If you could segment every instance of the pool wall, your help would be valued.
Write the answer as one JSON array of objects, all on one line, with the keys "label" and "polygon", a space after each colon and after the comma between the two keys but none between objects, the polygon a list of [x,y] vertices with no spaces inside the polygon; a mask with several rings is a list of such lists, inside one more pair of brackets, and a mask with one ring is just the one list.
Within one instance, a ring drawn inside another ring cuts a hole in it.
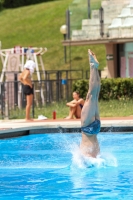
[{"label": "pool wall", "polygon": [[[77,133],[81,132],[81,128],[60,127],[58,126],[54,128],[53,127],[49,128],[37,126],[35,127],[18,128],[13,129],[1,130],[0,133],[0,139],[4,139],[9,138],[23,136],[33,134],[56,133]],[[101,132],[104,133],[111,133],[109,132],[118,133],[124,132],[126,133],[133,132],[133,126],[114,126],[116,127],[110,126],[112,127],[101,127]]]}]

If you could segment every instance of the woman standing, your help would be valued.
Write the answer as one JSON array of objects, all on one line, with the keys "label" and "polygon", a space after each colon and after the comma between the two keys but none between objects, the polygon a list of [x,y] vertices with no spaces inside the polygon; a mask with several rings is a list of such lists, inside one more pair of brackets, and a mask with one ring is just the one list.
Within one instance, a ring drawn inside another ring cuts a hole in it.
[{"label": "woman standing", "polygon": [[33,99],[33,89],[32,85],[31,76],[33,74],[35,66],[35,62],[31,60],[27,60],[26,64],[24,65],[24,69],[22,73],[19,75],[19,79],[23,85],[23,91],[26,97],[26,103],[27,101],[26,108],[26,121],[32,121],[32,119],[30,117],[30,110],[32,105]]},{"label": "woman standing", "polygon": [[82,138],[80,146],[81,152],[82,153],[86,156],[91,157],[95,157],[98,155],[100,151],[99,144],[97,139],[97,135],[100,131],[100,119],[98,105],[98,100],[100,89],[100,79],[98,69],[99,63],[97,59],[95,54],[89,49],[88,51],[90,64],[90,73],[89,88],[84,106],[82,110],[81,117],[81,122]]}]

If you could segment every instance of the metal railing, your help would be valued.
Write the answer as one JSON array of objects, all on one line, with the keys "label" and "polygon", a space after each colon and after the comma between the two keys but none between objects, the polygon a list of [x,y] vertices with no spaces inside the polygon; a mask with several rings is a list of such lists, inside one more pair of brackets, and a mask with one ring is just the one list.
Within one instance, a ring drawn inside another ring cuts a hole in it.
[{"label": "metal railing", "polygon": [[[68,101],[71,99],[73,88],[73,83],[76,81],[84,78],[87,79],[89,78],[89,70],[85,72],[82,70],[57,70],[59,71],[54,70],[50,70],[45,72],[45,80],[44,78],[38,81],[39,80],[33,80],[34,94],[34,98],[32,110],[32,115],[34,118],[35,111],[34,107],[41,107],[47,104],[54,103],[52,102]],[[25,116],[26,97],[23,93],[23,86],[18,80],[18,73],[16,72],[10,72],[11,76],[7,76],[13,78],[13,81],[6,81],[6,73],[5,76],[5,82],[1,83],[0,84],[0,117],[1,119],[8,118],[20,118],[24,118]],[[44,72],[40,72],[40,74],[44,75]]]},{"label": "metal railing", "polygon": [[[32,116],[34,117],[35,112],[34,109],[36,107],[40,107],[53,102],[57,102],[66,100],[66,101],[70,100],[72,93],[72,83],[78,79],[71,79],[65,80],[67,79],[63,79],[61,80],[49,80],[37,81],[33,81],[34,93],[34,98],[32,110]],[[23,86],[20,82],[16,81],[12,82],[4,82],[0,84],[0,112],[1,110],[0,118],[3,119],[7,118],[8,119],[13,118],[17,118],[21,111],[22,118],[24,118],[25,113],[26,99],[26,98],[23,92]]]},{"label": "metal railing", "polygon": [[[40,80],[52,80],[67,79],[82,79],[84,76],[84,71],[82,70],[47,70],[45,71],[35,71],[33,74],[33,78],[34,80],[38,80],[37,77],[37,73],[41,74],[40,75]],[[13,71],[9,72],[7,71],[5,72],[4,73],[4,82],[5,82],[7,78],[8,76],[8,78],[12,76],[13,78],[14,76],[14,80],[17,80],[19,72],[20,73],[22,72],[17,71]],[[1,76],[1,72],[0,74]]]}]

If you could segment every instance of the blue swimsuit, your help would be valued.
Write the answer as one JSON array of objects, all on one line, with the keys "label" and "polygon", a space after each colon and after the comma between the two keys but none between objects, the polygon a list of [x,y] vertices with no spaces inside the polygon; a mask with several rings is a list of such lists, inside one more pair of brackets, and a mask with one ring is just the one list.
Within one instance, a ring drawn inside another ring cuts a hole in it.
[{"label": "blue swimsuit", "polygon": [[89,135],[91,135],[98,134],[100,131],[101,123],[100,125],[100,120],[96,119],[96,120],[87,126],[85,127],[81,127],[81,130],[85,133]]}]

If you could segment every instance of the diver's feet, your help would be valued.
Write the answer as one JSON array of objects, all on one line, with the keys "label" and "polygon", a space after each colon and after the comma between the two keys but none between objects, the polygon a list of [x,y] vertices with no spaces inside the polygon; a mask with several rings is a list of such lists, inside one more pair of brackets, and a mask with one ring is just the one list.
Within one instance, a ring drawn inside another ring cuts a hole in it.
[{"label": "diver's feet", "polygon": [[89,59],[90,63],[90,67],[93,67],[97,69],[99,65],[99,63],[97,59],[95,54],[89,49],[88,48]]}]

